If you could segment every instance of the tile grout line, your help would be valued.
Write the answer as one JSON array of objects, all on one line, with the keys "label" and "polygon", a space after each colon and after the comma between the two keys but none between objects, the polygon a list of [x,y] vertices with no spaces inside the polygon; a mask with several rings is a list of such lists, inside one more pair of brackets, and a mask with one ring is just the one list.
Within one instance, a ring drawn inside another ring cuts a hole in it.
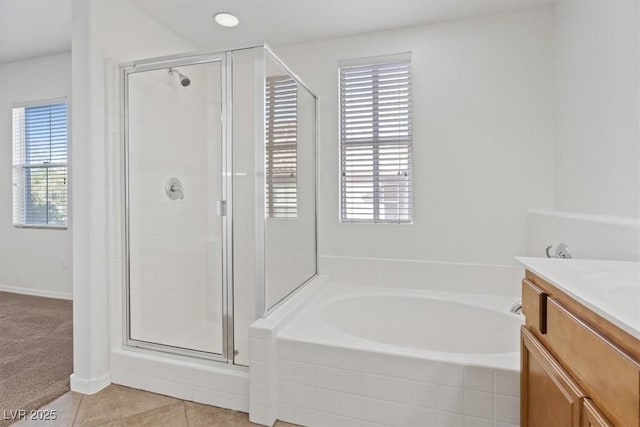
[{"label": "tile grout line", "polygon": [[169,406],[176,405],[183,402],[173,402],[175,403],[170,403],[165,405],[161,405],[161,406],[137,413],[114,419],[111,419],[103,423],[99,424],[101,426],[106,426],[119,421],[124,421],[128,419],[155,411],[159,409],[165,408]]},{"label": "tile grout line", "polygon": [[73,427],[75,424],[79,410],[84,400],[84,395],[82,394],[80,394],[80,402],[79,402],[74,415],[71,425]]},{"label": "tile grout line", "polygon": [[189,418],[187,412],[186,403],[184,400],[182,401],[184,413],[187,427],[189,427],[190,423],[189,422]]}]

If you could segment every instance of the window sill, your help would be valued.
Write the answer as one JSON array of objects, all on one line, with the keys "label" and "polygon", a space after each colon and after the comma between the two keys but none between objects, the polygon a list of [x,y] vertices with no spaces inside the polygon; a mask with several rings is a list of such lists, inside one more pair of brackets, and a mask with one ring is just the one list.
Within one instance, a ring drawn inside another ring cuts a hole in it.
[{"label": "window sill", "polygon": [[67,230],[69,226],[65,225],[56,225],[36,224],[13,224],[14,228],[35,229],[61,230]]},{"label": "window sill", "polygon": [[358,220],[339,220],[339,224],[347,224],[370,225],[412,225],[415,223],[412,221],[380,221]]}]

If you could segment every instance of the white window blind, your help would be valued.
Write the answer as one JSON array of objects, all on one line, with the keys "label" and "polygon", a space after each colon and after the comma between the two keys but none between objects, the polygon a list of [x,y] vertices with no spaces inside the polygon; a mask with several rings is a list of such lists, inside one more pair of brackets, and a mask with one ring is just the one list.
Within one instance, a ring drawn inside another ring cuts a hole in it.
[{"label": "white window blind", "polygon": [[67,103],[41,105],[12,108],[13,181],[13,224],[20,226],[54,226],[63,227],[67,225],[68,198],[67,193]]},{"label": "white window blind", "polygon": [[412,150],[410,53],[381,57],[340,62],[340,129],[341,151],[341,222],[405,223],[412,221]]},{"label": "white window blind", "polygon": [[297,218],[297,83],[290,76],[273,76],[266,79],[266,104],[265,108],[266,120],[266,160],[265,171],[266,175],[265,206],[267,218]]}]

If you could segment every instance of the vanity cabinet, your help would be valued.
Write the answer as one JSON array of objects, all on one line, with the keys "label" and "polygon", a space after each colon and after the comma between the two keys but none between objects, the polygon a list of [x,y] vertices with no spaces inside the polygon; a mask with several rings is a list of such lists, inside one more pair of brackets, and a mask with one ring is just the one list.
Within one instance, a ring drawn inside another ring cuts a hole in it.
[{"label": "vanity cabinet", "polygon": [[640,427],[640,341],[579,303],[556,287],[528,271],[522,283],[522,303],[525,322],[521,330],[521,423],[522,427],[574,426],[578,427],[599,426],[609,426]]},{"label": "vanity cabinet", "polygon": [[586,398],[583,401],[583,409],[582,414],[583,418],[582,423],[582,427],[613,427],[606,419],[598,410],[590,399]]},{"label": "vanity cabinet", "polygon": [[585,395],[575,383],[538,340],[523,326],[522,331],[522,388],[526,393],[526,397],[523,401],[522,413],[528,415],[521,425],[537,426],[580,427],[580,404]]}]

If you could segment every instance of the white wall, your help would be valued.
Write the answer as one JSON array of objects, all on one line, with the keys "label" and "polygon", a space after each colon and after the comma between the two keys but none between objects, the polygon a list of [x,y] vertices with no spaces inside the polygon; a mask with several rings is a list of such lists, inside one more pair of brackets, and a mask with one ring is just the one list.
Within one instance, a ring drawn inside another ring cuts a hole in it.
[{"label": "white wall", "polygon": [[12,224],[12,139],[11,107],[16,103],[67,97],[70,102],[71,90],[71,52],[8,63],[0,65],[0,290],[56,297],[71,298],[72,292],[72,237],[71,226],[65,230],[54,230],[15,228]]},{"label": "white wall", "polygon": [[556,185],[555,202],[556,210],[596,215],[635,217],[640,215],[640,194],[639,163],[640,159],[639,108],[640,57],[639,44],[640,18],[638,1],[562,1],[555,4],[554,11],[555,81]]},{"label": "white wall", "polygon": [[[531,210],[552,208],[553,194],[552,39],[552,8],[546,7],[419,27],[354,36],[276,48],[276,52],[318,93],[320,101],[319,179],[320,183],[320,255],[448,261],[472,263],[513,264],[513,255],[525,253],[527,248],[527,213]],[[338,131],[337,66],[340,59],[405,52],[412,51],[414,159],[414,225],[384,225],[340,224],[338,220]]]},{"label": "white wall", "polygon": [[589,2],[563,1],[554,5],[554,90],[555,158],[555,212],[532,213],[529,222],[529,254],[540,256],[545,245],[564,242],[571,246],[573,257],[625,260],[640,260],[640,8],[637,2],[627,1],[609,2],[593,1]]},{"label": "white wall", "polygon": [[531,212],[528,224],[529,242],[528,255],[543,256],[547,244],[557,245],[561,242],[568,244],[574,257],[622,260],[640,260],[640,9],[638,2],[626,1],[609,2],[597,1],[557,1],[553,7],[555,180],[555,211]]}]

